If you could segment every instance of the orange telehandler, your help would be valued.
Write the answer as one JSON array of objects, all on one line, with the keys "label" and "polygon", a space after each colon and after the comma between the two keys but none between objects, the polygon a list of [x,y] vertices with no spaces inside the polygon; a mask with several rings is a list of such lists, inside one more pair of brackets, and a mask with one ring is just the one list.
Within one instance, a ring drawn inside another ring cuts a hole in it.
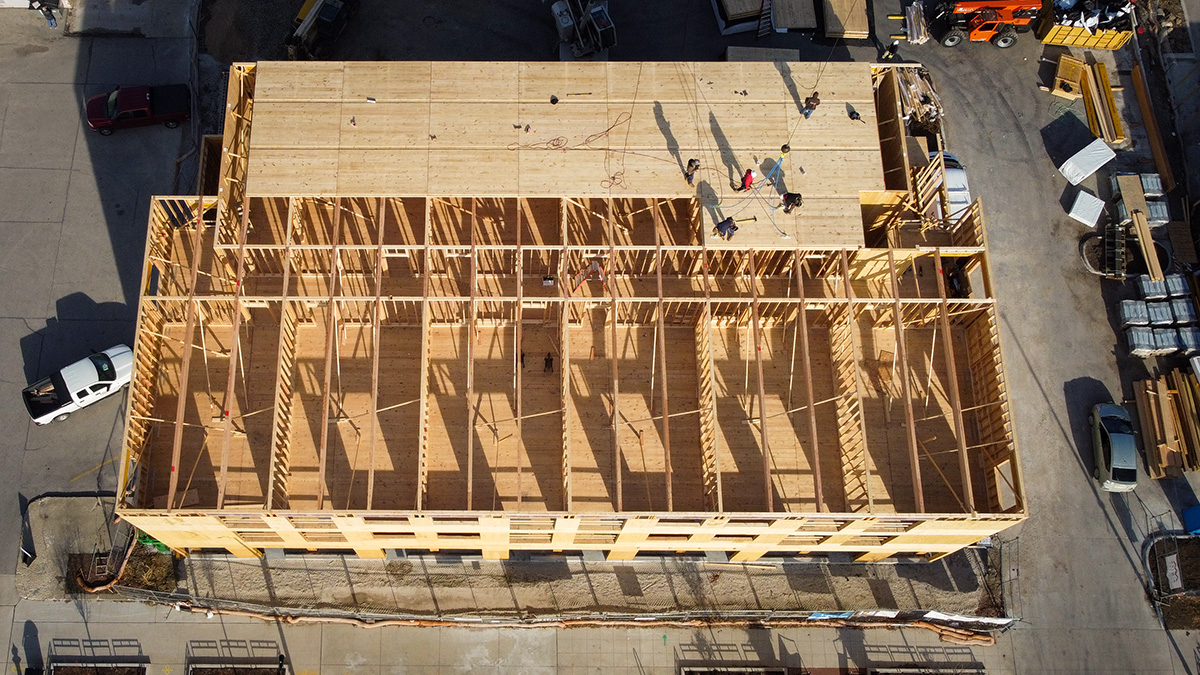
[{"label": "orange telehandler", "polygon": [[945,17],[948,25],[939,42],[946,47],[954,47],[966,39],[973,41],[991,41],[997,48],[1008,48],[1014,45],[1017,39],[1017,33],[1029,31],[1042,6],[1041,0],[970,0],[957,2],[950,1],[943,6],[939,17]]}]

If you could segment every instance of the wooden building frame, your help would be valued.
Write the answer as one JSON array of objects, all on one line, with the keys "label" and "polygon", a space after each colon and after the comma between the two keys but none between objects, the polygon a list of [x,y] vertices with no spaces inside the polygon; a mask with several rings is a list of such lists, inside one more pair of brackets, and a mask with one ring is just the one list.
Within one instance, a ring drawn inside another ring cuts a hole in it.
[{"label": "wooden building frame", "polygon": [[[693,194],[394,194],[259,194],[254,187],[254,109],[278,104],[254,91],[266,79],[254,63],[232,68],[218,195],[153,199],[118,506],[119,515],[178,551],[221,548],[239,556],[259,556],[264,548],[349,551],[375,559],[394,549],[473,551],[503,559],[513,551],[603,551],[612,560],[648,552],[725,552],[744,562],[769,554],[853,553],[861,561],[900,555],[943,556],[1022,521],[1026,515],[978,203],[945,234],[945,245],[899,248],[890,236],[880,248],[717,242],[708,233],[711,204]],[[870,186],[882,189],[882,166]]]}]

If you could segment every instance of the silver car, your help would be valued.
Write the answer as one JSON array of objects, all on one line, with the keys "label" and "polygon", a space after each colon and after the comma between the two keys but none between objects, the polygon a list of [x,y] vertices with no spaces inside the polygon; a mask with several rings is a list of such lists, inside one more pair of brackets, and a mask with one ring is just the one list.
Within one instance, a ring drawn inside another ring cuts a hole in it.
[{"label": "silver car", "polygon": [[1102,403],[1094,406],[1088,416],[1088,422],[1091,427],[1094,453],[1094,476],[1100,483],[1103,490],[1111,492],[1126,492],[1135,490],[1137,482],[1137,453],[1135,439],[1130,417],[1124,407],[1113,403]]}]

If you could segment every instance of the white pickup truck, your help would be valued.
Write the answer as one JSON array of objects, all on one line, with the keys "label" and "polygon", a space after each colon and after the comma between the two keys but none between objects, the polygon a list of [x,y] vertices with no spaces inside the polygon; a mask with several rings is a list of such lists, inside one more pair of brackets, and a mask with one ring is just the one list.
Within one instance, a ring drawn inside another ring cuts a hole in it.
[{"label": "white pickup truck", "polygon": [[39,426],[66,419],[70,413],[90,405],[121,390],[131,379],[133,361],[131,348],[122,344],[110,348],[67,366],[57,373],[26,388],[21,393],[28,411],[35,424]]}]

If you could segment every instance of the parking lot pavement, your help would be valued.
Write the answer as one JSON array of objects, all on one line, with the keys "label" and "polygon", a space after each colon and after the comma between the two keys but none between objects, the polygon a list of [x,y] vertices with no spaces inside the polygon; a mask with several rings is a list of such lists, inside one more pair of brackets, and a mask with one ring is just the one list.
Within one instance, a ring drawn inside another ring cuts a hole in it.
[{"label": "parking lot pavement", "polygon": [[168,607],[87,599],[76,603],[21,602],[12,620],[11,644],[19,647],[13,662],[20,667],[43,667],[50,659],[88,655],[114,663],[122,660],[148,662],[148,675],[184,673],[188,664],[248,662],[274,664],[281,653],[294,674],[327,673],[495,673],[678,673],[681,666],[740,667],[755,664],[773,667],[826,668],[853,666],[901,666],[919,663],[999,675],[1021,672],[1014,669],[1004,647],[982,648],[941,643],[933,632],[921,629],[872,630],[794,627],[774,630],[721,627],[629,627],[527,628],[390,626],[370,628],[333,624],[288,625],[236,616],[181,613]]},{"label": "parking lot pavement", "polygon": [[[188,80],[190,41],[177,38],[66,38],[26,10],[0,9],[0,206],[0,380],[4,385],[0,425],[0,541],[20,542],[19,495],[26,499],[49,492],[113,491],[123,421],[122,405],[116,397],[74,414],[69,422],[35,428],[26,415],[18,392],[27,384],[101,348],[132,340],[150,195],[172,193],[176,157],[187,151],[187,130],[135,129],[105,138],[86,130],[81,109],[85,97],[122,85]],[[17,547],[5,545],[0,563],[0,599],[9,596],[10,574],[17,563]]]}]

